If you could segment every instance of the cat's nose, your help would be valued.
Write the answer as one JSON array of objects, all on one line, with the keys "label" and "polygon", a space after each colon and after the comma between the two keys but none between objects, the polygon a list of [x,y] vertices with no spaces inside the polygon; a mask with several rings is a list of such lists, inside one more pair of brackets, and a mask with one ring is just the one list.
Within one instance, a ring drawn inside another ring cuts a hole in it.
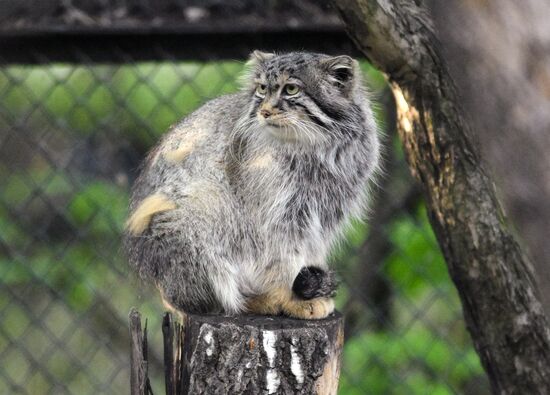
[{"label": "cat's nose", "polygon": [[269,118],[273,113],[273,112],[267,109],[262,109],[261,111],[260,109],[260,114],[265,118]]}]

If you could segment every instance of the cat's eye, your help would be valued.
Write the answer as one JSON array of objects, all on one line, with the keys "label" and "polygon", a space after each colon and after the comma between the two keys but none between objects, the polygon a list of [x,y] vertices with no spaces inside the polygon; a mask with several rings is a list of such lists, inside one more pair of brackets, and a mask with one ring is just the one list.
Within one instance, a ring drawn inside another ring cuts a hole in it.
[{"label": "cat's eye", "polygon": [[267,86],[264,84],[259,84],[256,89],[256,92],[260,95],[265,95],[267,92]]},{"label": "cat's eye", "polygon": [[300,89],[297,85],[293,84],[289,84],[285,85],[285,93],[289,95],[296,95],[298,92],[299,94]]}]

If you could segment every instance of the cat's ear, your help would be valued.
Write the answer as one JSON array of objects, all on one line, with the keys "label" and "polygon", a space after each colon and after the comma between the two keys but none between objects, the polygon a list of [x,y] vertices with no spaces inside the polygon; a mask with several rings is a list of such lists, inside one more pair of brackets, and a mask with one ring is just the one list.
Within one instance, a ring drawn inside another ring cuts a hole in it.
[{"label": "cat's ear", "polygon": [[359,71],[358,62],[347,55],[343,55],[341,56],[331,57],[321,61],[321,64],[327,73],[331,82],[335,85],[340,88],[346,93],[353,87],[355,80]]},{"label": "cat's ear", "polygon": [[239,82],[243,89],[247,90],[255,85],[253,81],[254,77],[258,77],[257,72],[258,66],[263,62],[276,56],[274,55],[276,54],[263,52],[258,50],[254,50],[250,55],[248,60],[245,64],[244,71],[240,77]]},{"label": "cat's ear", "polygon": [[263,52],[258,50],[254,50],[251,54],[249,58],[249,61],[256,63],[261,62],[263,62],[272,58],[275,57],[275,53],[271,53]]}]

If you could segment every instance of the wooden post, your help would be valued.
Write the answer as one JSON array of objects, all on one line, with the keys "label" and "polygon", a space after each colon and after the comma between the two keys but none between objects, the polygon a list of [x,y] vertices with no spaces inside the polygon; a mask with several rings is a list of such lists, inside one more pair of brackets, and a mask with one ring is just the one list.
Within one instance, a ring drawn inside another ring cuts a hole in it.
[{"label": "wooden post", "polygon": [[282,317],[248,316],[228,317],[208,315],[187,315],[184,328],[172,319],[171,315],[166,313],[163,322],[166,395],[207,394],[293,394],[336,395],[340,370],[340,359],[343,343],[343,318],[338,312],[327,319],[314,321],[293,319]]},{"label": "wooden post", "polygon": [[140,313],[134,308],[132,308],[129,314],[129,325],[131,341],[131,374],[130,378],[131,386],[131,395],[147,395],[152,394],[150,383],[148,377],[147,337],[147,322],[143,331],[142,330]]}]

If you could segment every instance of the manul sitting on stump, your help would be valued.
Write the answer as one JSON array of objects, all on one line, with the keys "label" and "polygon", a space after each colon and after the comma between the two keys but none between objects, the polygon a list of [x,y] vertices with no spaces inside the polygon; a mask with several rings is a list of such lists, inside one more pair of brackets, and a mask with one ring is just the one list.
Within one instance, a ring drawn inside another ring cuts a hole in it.
[{"label": "manul sitting on stump", "polygon": [[190,313],[221,313],[231,315],[242,313],[281,314],[303,319],[327,317],[334,309],[332,297],[336,287],[334,276],[327,266],[327,256],[351,220],[363,214],[369,197],[368,186],[377,170],[379,159],[379,140],[370,101],[362,83],[358,62],[347,56],[330,56],[312,53],[291,53],[279,55],[255,51],[251,56],[241,92],[220,97],[207,103],[173,127],[150,153],[134,186],[124,244],[130,261],[143,277],[154,281],[166,303],[179,311]]}]

